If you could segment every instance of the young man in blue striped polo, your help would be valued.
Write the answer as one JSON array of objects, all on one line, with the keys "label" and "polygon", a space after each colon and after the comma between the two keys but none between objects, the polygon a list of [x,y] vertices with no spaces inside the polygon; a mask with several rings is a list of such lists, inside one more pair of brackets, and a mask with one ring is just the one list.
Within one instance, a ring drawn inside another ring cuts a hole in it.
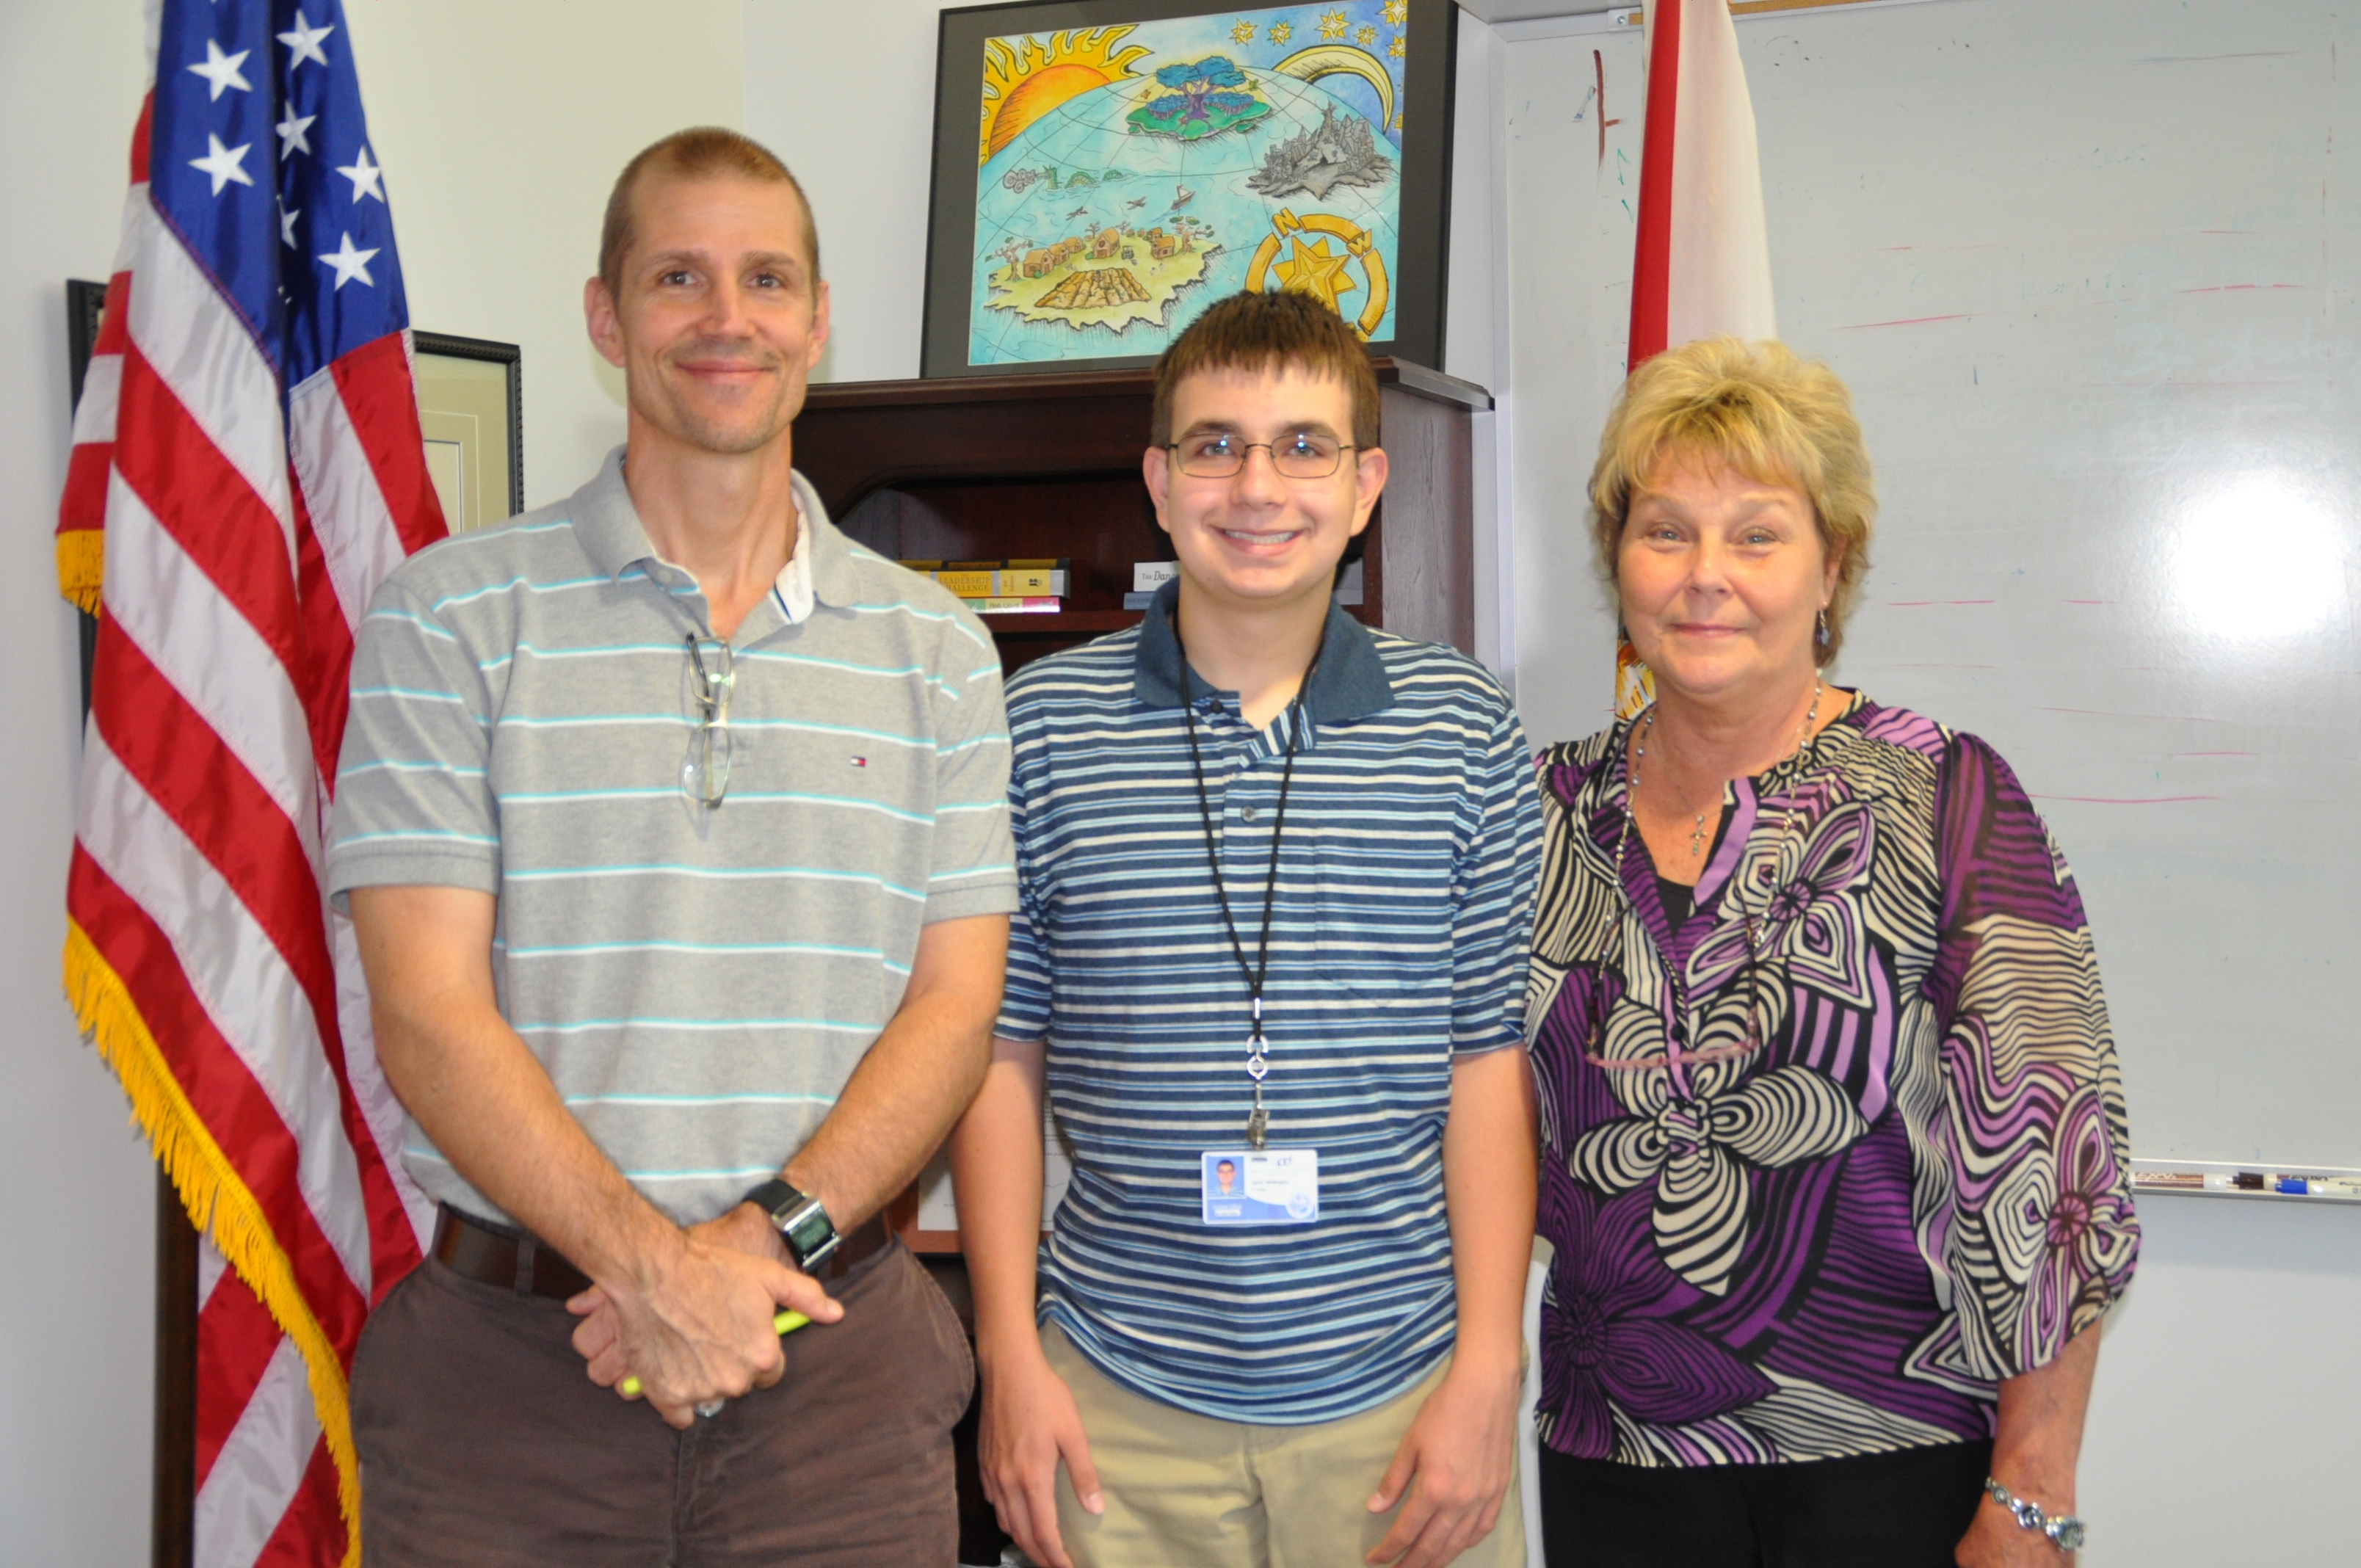
[{"label": "young man in blue striped polo", "polygon": [[[1522,1564],[1525,1552],[1514,1486],[1522,1302],[1536,1195],[1534,1110],[1521,1036],[1523,968],[1538,861],[1538,803],[1521,727],[1497,681],[1454,650],[1367,629],[1330,603],[1337,563],[1368,521],[1386,477],[1375,378],[1351,330],[1307,296],[1245,294],[1216,303],[1159,360],[1145,480],[1180,565],[1138,628],[1030,664],[1009,685],[1020,897],[993,1069],[951,1143],[984,1378],[983,1484],[1023,1550],[1049,1567]],[[1038,1245],[1045,1085],[1075,1168],[1047,1245]]]}]

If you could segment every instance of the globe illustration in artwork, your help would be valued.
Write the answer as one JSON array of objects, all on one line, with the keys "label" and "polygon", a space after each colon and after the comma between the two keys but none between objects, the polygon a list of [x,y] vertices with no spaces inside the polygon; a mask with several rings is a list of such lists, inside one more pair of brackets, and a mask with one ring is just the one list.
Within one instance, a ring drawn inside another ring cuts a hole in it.
[{"label": "globe illustration in artwork", "polygon": [[969,362],[974,366],[1157,354],[1211,302],[1248,286],[1312,292],[1372,341],[1392,337],[1399,233],[1399,148],[1348,98],[1312,81],[1207,59],[1206,80],[1185,80],[1194,65],[1115,82],[1069,99],[1027,126],[979,170]]}]

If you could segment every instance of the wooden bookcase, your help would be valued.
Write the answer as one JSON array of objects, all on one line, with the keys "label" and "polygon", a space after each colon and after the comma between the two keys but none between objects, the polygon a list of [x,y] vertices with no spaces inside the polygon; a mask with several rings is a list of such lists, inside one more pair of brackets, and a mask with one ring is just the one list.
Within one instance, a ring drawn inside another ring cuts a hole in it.
[{"label": "wooden bookcase", "polygon": [[[1139,615],[1121,609],[1135,563],[1171,558],[1139,476],[1150,422],[1152,372],[1140,368],[969,378],[840,383],[813,386],[796,427],[796,463],[851,535],[888,557],[957,559],[1066,557],[1071,561],[1068,609],[1057,614],[990,617],[1006,667],[1133,624]],[[1356,611],[1367,623],[1473,651],[1471,415],[1492,406],[1484,389],[1410,363],[1376,359],[1390,475],[1379,510],[1356,548],[1364,564],[1363,603]]]},{"label": "wooden bookcase", "polygon": [[[1147,367],[961,378],[835,383],[812,386],[795,428],[795,459],[837,522],[853,538],[891,559],[1068,558],[1071,565],[1065,611],[986,617],[1010,672],[1032,659],[1135,624],[1141,615],[1122,609],[1135,563],[1171,558],[1139,475],[1150,425],[1153,373]],[[1389,458],[1389,478],[1377,514],[1350,555],[1363,562],[1363,602],[1352,611],[1368,623],[1472,652],[1474,630],[1472,415],[1492,407],[1485,389],[1404,361],[1373,360],[1381,395],[1381,440]],[[916,1190],[898,1199],[889,1216],[912,1251],[939,1255],[959,1253],[956,1232],[918,1228]]]},{"label": "wooden bookcase", "polygon": [[[1151,423],[1152,372],[1140,368],[969,378],[823,384],[811,388],[795,430],[795,461],[845,532],[889,559],[1068,558],[1067,608],[1059,613],[987,617],[1006,668],[1137,623],[1140,613],[1122,609],[1135,563],[1171,558],[1139,473]],[[1383,443],[1391,465],[1380,508],[1355,548],[1363,565],[1362,620],[1472,652],[1474,633],[1472,415],[1492,405],[1484,389],[1409,363],[1378,359]],[[963,1562],[995,1560],[1005,1540],[976,1475],[979,1408],[972,1407],[953,1433]],[[957,1232],[920,1229],[915,1188],[889,1207],[889,1221],[927,1266],[972,1333],[972,1297]]]}]

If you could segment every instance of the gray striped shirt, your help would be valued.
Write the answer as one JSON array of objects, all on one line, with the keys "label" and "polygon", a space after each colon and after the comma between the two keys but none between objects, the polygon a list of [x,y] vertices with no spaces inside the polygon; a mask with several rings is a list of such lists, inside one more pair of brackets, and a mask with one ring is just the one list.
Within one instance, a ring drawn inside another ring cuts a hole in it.
[{"label": "gray striped shirt", "polygon": [[[999,663],[988,633],[949,593],[846,540],[799,475],[795,481],[814,603],[799,619],[775,591],[736,630],[729,792],[718,809],[693,806],[679,785],[697,713],[686,638],[708,632],[705,599],[691,575],[657,558],[623,485],[620,451],[569,500],[425,550],[390,575],[367,614],[356,657],[329,858],[331,892],[379,884],[459,885],[499,896],[492,968],[500,1007],[596,1143],[653,1203],[685,1224],[719,1214],[807,1142],[903,997],[924,923],[1014,909],[1016,891],[1005,804],[1009,753]],[[430,1196],[494,1220],[504,1216],[449,1165],[413,1122],[404,1144],[406,1166]]]}]

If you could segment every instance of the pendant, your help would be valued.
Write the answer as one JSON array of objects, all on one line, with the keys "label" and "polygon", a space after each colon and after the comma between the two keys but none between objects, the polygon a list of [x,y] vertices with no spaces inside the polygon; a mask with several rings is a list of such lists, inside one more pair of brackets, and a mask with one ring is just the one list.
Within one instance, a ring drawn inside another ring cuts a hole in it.
[{"label": "pendant", "polygon": [[1246,1069],[1254,1085],[1254,1107],[1246,1124],[1246,1136],[1250,1146],[1257,1151],[1264,1148],[1268,1120],[1263,1105],[1262,1085],[1268,1071],[1267,1047],[1260,1026],[1259,1003],[1257,999],[1255,1030],[1248,1042],[1249,1055]]}]

